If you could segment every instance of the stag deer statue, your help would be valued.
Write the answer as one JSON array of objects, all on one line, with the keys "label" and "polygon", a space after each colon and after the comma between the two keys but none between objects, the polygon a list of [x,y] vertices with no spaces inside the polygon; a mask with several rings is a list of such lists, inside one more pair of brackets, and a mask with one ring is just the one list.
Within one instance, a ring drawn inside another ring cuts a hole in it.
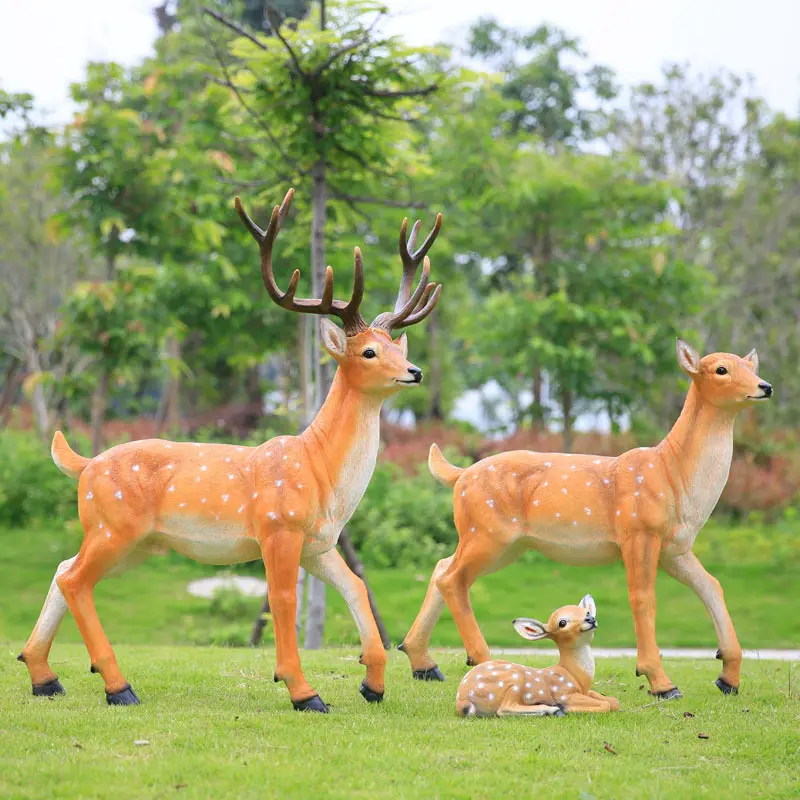
[{"label": "stag deer statue", "polygon": [[435,444],[430,448],[429,469],[440,482],[453,488],[454,518],[460,540],[454,555],[437,562],[421,610],[400,648],[408,655],[415,679],[444,680],[428,651],[430,636],[445,603],[452,613],[467,652],[469,665],[481,664],[491,657],[468,600],[472,582],[513,562],[523,552],[532,548],[556,561],[573,565],[605,564],[622,559],[626,572],[638,651],[636,673],[647,677],[651,694],[663,700],[682,696],[662,667],[655,634],[656,601],[655,583],[658,566],[699,595],[714,622],[723,668],[715,684],[725,694],[738,693],[742,653],[717,580],[707,572],[692,551],[695,538],[711,514],[728,479],[732,455],[734,419],[741,410],[772,397],[772,387],[757,376],[758,358],[754,349],[744,358],[728,353],[714,353],[701,358],[689,344],[677,340],[677,362],[692,380],[680,417],[662,442],[651,448],[638,448],[613,457],[516,451],[495,455],[462,470],[447,462]]},{"label": "stag deer statue", "polygon": [[[360,248],[354,248],[354,286],[348,303],[333,298],[333,271],[328,266],[321,300],[295,298],[300,272],[295,270],[284,293],[273,275],[272,249],[294,194],[290,188],[281,206],[275,207],[265,232],[249,218],[237,196],[235,203],[239,216],[259,245],[262,278],[270,298],[286,311],[339,317],[344,329],[323,318],[321,324],[323,345],[339,366],[327,397],[314,420],[301,435],[274,438],[257,447],[146,440],[119,445],[89,460],[72,451],[60,431],[55,434],[51,456],[60,470],[78,481],[79,516],[85,533],[78,555],[59,564],[36,626],[19,657],[28,667],[35,695],[59,695],[65,691],[47,661],[52,642],[67,608],[72,612],[88,650],[92,671],[101,673],[109,705],[138,704],[138,698],[122,674],[96,612],[94,586],[107,575],[125,570],[154,552],[171,549],[203,563],[226,565],[264,558],[276,643],[275,681],[285,681],[294,709],[327,712],[327,706],[306,680],[301,669],[295,625],[297,579],[300,566],[339,590],[351,610],[360,635],[366,675],[360,690],[368,702],[382,701],[386,657],[363,583],[349,568],[335,548],[340,532],[362,498],[374,470],[379,444],[380,409],[384,400],[404,388],[421,383],[423,373],[407,359],[406,333],[393,340],[391,332],[422,321],[434,310],[442,287],[429,283],[430,265],[427,255],[441,228],[441,214],[420,248],[414,251],[419,221],[406,240],[407,220],[403,221],[400,237],[402,276],[394,311],[379,315],[369,327],[358,313],[365,286]],[[419,284],[412,288],[420,262],[423,266]]]},{"label": "stag deer statue", "polygon": [[512,624],[523,638],[531,640],[551,639],[559,648],[560,662],[552,668],[538,669],[504,661],[492,660],[474,667],[462,680],[457,693],[456,710],[460,716],[562,716],[568,712],[605,712],[619,710],[619,700],[604,696],[590,689],[594,676],[594,660],[591,650],[591,642],[597,627],[595,603],[591,595],[585,595],[578,605],[565,606],[553,612],[546,624],[532,618],[517,618]]}]

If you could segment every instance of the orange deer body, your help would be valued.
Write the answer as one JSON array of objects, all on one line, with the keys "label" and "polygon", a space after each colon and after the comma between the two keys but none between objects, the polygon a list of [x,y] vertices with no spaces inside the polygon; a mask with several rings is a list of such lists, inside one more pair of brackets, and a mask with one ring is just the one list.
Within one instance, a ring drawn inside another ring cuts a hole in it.
[{"label": "orange deer body", "polygon": [[745,358],[718,352],[701,359],[693,349],[678,340],[678,362],[692,379],[682,414],[666,438],[655,447],[635,449],[612,458],[587,455],[546,454],[518,450],[489,457],[463,470],[450,465],[433,444],[428,465],[436,478],[453,488],[454,518],[460,540],[455,554],[436,566],[421,610],[401,647],[410,658],[414,678],[439,681],[443,677],[427,652],[431,633],[445,602],[451,611],[467,651],[469,665],[487,662],[490,653],[470,607],[468,593],[474,579],[505,567],[527,549],[535,549],[554,560],[573,565],[603,564],[622,559],[625,565],[638,649],[637,673],[647,676],[653,694],[666,699],[680,694],[662,669],[655,637],[655,579],[658,566],[697,592],[712,617],[724,666],[716,685],[725,693],[738,691],[741,650],[717,581],[705,571],[692,551],[693,541],[712,512],[727,481],[732,456],[734,419],[741,409],[772,394],[772,387],[758,379],[755,350]]},{"label": "orange deer body", "polygon": [[456,710],[460,716],[562,716],[568,712],[606,712],[620,709],[617,698],[604,696],[590,689],[594,676],[594,661],[591,651],[591,642],[597,627],[595,601],[587,594],[577,606],[565,606],[553,612],[547,624],[528,618],[514,619],[514,627],[522,637],[532,640],[550,638],[558,645],[560,656],[559,663],[553,667],[539,669],[500,660],[487,661],[473,668],[462,680],[457,693]]},{"label": "orange deer body", "polygon": [[[263,282],[274,301],[288,310],[340,316],[344,331],[326,319],[321,320],[323,344],[339,365],[329,394],[314,420],[301,435],[277,437],[257,447],[148,440],[119,445],[89,460],[73,452],[59,431],[53,439],[52,455],[57,467],[79,481],[79,516],[86,535],[78,555],[59,565],[38,622],[20,657],[28,667],[35,695],[62,694],[63,688],[48,663],[48,655],[59,624],[68,607],[75,618],[90,655],[92,670],[102,674],[109,704],[136,704],[139,700],[123,676],[97,616],[93,596],[96,583],[110,573],[123,571],[155,553],[171,549],[205,564],[232,564],[264,558],[276,639],[276,680],[285,680],[295,709],[326,712],[328,708],[306,681],[301,670],[295,627],[297,578],[300,566],[339,590],[353,613],[362,642],[362,662],[367,668],[361,692],[369,702],[383,699],[385,655],[363,582],[351,572],[335,548],[339,534],[361,500],[372,475],[379,447],[380,412],[383,401],[404,387],[420,383],[422,372],[407,360],[406,334],[393,341],[390,330],[419,322],[433,310],[441,290],[428,282],[429,264],[426,254],[438,234],[442,216],[419,250],[410,255],[420,225],[416,223],[407,243],[404,222],[399,243],[404,272],[395,311],[381,315],[368,327],[357,312],[363,291],[361,256],[356,247],[354,292],[349,304],[333,299],[333,276],[329,266],[321,301],[294,298],[299,272],[293,274],[286,293],[280,293],[272,275],[271,249],[292,197],[291,189],[280,208],[275,207],[267,232],[257,229],[236,200],[238,212],[260,245]],[[423,276],[412,295],[413,278],[424,257]]]}]

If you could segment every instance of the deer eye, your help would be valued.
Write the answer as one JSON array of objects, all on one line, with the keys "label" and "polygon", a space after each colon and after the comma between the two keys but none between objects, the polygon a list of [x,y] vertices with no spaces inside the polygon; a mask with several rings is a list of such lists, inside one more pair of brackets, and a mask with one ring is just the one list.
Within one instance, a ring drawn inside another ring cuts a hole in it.
[{"label": "deer eye", "polygon": [[376,353],[373,348],[367,348],[362,354],[363,357],[369,359],[375,358],[377,354]]},{"label": "deer eye", "polygon": [[560,628],[564,628],[567,624],[567,620],[565,619],[560,619],[558,623],[558,627]]},{"label": "deer eye", "polygon": [[720,375],[724,375],[728,373],[728,372],[727,368],[723,366],[719,366],[716,370],[716,374]]}]

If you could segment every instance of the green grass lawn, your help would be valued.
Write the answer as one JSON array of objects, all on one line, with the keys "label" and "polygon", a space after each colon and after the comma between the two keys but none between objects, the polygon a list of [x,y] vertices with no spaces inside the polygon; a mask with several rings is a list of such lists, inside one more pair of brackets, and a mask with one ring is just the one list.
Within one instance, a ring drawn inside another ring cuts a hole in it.
[{"label": "green grass lawn", "polygon": [[[174,556],[154,558],[124,575],[102,582],[96,591],[99,614],[111,641],[132,644],[233,644],[245,642],[260,602],[252,599],[215,602],[191,597],[185,589],[190,580],[220,571]],[[569,567],[533,557],[528,558],[476,583],[472,591],[473,606],[488,642],[495,646],[524,644],[511,627],[511,620],[519,616],[547,617],[557,606],[576,602],[588,591],[596,598],[601,626],[595,641],[598,646],[632,646],[635,642],[622,564],[605,567]],[[81,536],[63,528],[31,528],[19,531],[0,529],[0,643],[19,650],[34,624],[57,564],[77,552]],[[708,567],[720,580],[741,641],[744,648],[800,647],[800,617],[785,604],[797,576],[796,564],[724,565],[716,568],[709,562]],[[716,646],[713,628],[700,601],[687,589],[665,575],[658,576],[658,639],[660,646]],[[420,570],[368,570],[368,577],[393,640],[400,641],[418,612],[431,572]],[[325,638],[329,644],[356,644],[355,626],[340,597],[330,589]],[[447,612],[435,630],[434,645],[460,646],[459,636]],[[79,632],[69,616],[59,632],[58,642],[80,642]],[[251,574],[260,574],[258,564],[245,567]]]},{"label": "green grass lawn", "polygon": [[[623,712],[601,715],[572,715],[559,719],[460,719],[454,713],[456,680],[465,670],[461,656],[444,655],[441,663],[452,679],[440,685],[412,682],[404,658],[397,652],[390,657],[385,703],[369,707],[356,691],[363,675],[355,647],[304,654],[306,675],[332,708],[329,716],[293,713],[284,688],[271,682],[274,654],[268,647],[260,650],[193,647],[120,646],[117,650],[121,666],[143,700],[141,707],[107,708],[99,676],[89,675],[87,655],[80,645],[56,645],[53,662],[69,695],[53,699],[32,698],[24,668],[8,656],[0,661],[0,798],[284,798],[288,797],[365,798],[680,798],[797,797],[800,790],[800,712],[797,664],[746,662],[741,696],[724,698],[713,685],[718,662],[669,661],[668,668],[687,696],[682,700],[652,705],[630,660],[599,661],[595,689],[619,697]],[[521,658],[526,663],[545,665],[547,658]]]}]

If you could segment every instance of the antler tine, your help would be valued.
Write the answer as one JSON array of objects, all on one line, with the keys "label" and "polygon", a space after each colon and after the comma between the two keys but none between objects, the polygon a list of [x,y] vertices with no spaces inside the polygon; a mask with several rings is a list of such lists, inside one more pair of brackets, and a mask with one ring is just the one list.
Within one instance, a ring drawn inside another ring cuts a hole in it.
[{"label": "antler tine", "polygon": [[429,284],[426,288],[426,294],[421,301],[417,310],[400,323],[395,324],[394,328],[402,328],[410,326],[424,320],[433,311],[437,304],[442,290],[442,284]]},{"label": "antler tine", "polygon": [[280,207],[274,206],[266,231],[261,230],[253,221],[244,209],[239,197],[235,197],[235,206],[238,214],[245,226],[259,245],[262,279],[269,295],[274,302],[285,309],[302,313],[325,314],[335,315],[341,319],[346,333],[351,336],[368,328],[359,313],[359,307],[364,294],[363,267],[359,251],[356,259],[353,292],[350,301],[346,302],[334,300],[334,277],[332,268],[327,266],[322,297],[318,300],[294,297],[300,278],[300,270],[295,270],[290,279],[286,292],[281,292],[275,280],[272,265],[272,249],[274,241],[289,210],[295,190],[289,188]]}]

